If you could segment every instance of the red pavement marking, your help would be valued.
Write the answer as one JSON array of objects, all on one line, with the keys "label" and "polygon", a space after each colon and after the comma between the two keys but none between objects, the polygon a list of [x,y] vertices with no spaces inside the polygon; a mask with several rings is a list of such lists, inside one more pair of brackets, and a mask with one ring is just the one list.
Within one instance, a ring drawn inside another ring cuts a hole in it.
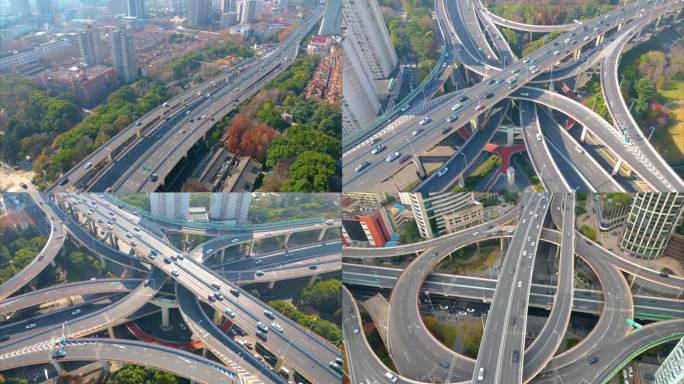
[{"label": "red pavement marking", "polygon": [[144,332],[137,324],[133,322],[129,322],[126,326],[129,331],[137,338],[142,341],[162,345],[173,348],[180,349],[188,351],[193,351],[197,349],[202,348],[203,343],[198,341],[194,342],[172,342],[156,338]]}]

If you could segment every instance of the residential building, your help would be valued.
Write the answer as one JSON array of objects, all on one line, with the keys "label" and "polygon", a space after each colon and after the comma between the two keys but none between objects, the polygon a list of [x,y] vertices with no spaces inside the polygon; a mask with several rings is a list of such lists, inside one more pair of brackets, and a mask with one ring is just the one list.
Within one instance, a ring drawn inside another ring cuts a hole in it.
[{"label": "residential building", "polygon": [[73,93],[78,104],[87,107],[91,107],[104,100],[111,90],[115,88],[119,82],[117,74],[113,68],[99,65],[82,68],[75,67],[69,68],[62,68],[52,72],[43,77],[44,85],[49,89],[56,93],[67,91]]},{"label": "residential building", "polygon": [[97,65],[103,63],[103,54],[101,45],[100,30],[89,25],[88,25],[86,29],[80,32],[78,36],[81,56],[83,62],[88,65]]},{"label": "residential building", "polygon": [[239,15],[239,22],[242,24],[248,24],[256,21],[257,16],[257,12],[258,0],[239,0],[237,7],[237,11]]},{"label": "residential building", "polygon": [[353,49],[360,58],[360,62],[365,73],[375,80],[388,78],[398,63],[397,55],[391,43],[390,37],[378,5],[377,0],[343,0],[342,16],[346,27],[345,35],[350,42]]},{"label": "residential building", "polygon": [[626,253],[638,258],[651,259],[658,258],[664,251],[674,231],[681,223],[684,210],[684,193],[638,193],[633,195],[633,199],[619,244]]},{"label": "residential building", "polygon": [[112,15],[119,15],[128,14],[128,9],[127,0],[109,0],[106,7],[107,14]]},{"label": "residential building", "polygon": [[252,195],[249,193],[213,193],[211,196],[209,212],[209,217],[213,220],[227,221],[236,224],[246,224]]},{"label": "residential building", "polygon": [[360,192],[344,192],[344,197],[350,199],[358,204],[365,205],[379,205],[384,203],[389,198],[387,193]]},{"label": "residential building", "polygon": [[237,10],[237,0],[221,0],[221,6],[220,4],[221,13],[234,12]]},{"label": "residential building", "polygon": [[138,18],[145,18],[144,0],[127,0],[127,12],[128,16]]},{"label": "residential building", "polygon": [[54,0],[36,0],[36,6],[38,14],[38,15],[42,16],[46,18],[51,18],[54,10],[54,3],[53,5]]},{"label": "residential building", "polygon": [[205,25],[209,23],[209,19],[211,10],[211,0],[187,0],[187,20],[188,26],[193,28]]},{"label": "residential building", "polygon": [[307,47],[307,54],[312,55],[316,55],[321,56],[327,54],[332,46],[333,40],[331,36],[317,35],[313,35]]},{"label": "residential building", "polygon": [[181,219],[185,219],[189,216],[190,193],[149,193],[151,211],[152,215],[162,216],[168,218]]},{"label": "residential building", "polygon": [[189,207],[188,219],[193,221],[196,222],[208,222],[209,218],[206,207]]},{"label": "residential building", "polygon": [[123,83],[128,84],[137,80],[138,78],[138,73],[132,37],[128,32],[122,29],[111,31],[111,48],[113,65]]},{"label": "residential building", "polygon": [[226,28],[231,27],[237,24],[238,22],[238,16],[236,12],[225,12],[221,14],[221,19],[220,21],[221,27]]},{"label": "residential building", "polygon": [[599,194],[596,199],[597,213],[600,229],[603,231],[609,231],[623,224],[630,209],[631,203],[631,195],[626,193],[612,194]]},{"label": "residential building", "polygon": [[[421,236],[425,238],[430,239],[440,236],[448,232],[446,216],[455,214],[464,209],[476,204],[475,200],[472,194],[468,193],[408,193],[402,192],[400,195],[403,203],[405,201],[410,204],[412,212]],[[459,221],[452,219],[453,225]]]},{"label": "residential building", "polygon": [[69,49],[72,45],[71,41],[67,39],[49,42],[20,52],[8,54],[0,57],[0,73],[11,69],[34,64],[46,61],[51,54],[55,54]]},{"label": "residential building", "polygon": [[344,38],[342,43],[343,51],[342,78],[342,91],[343,95],[342,108],[343,135],[347,136],[368,126],[378,116],[381,106],[380,101],[374,88],[372,80],[369,75],[365,70],[360,58],[349,38]]},{"label": "residential building", "polygon": [[652,384],[680,384],[684,383],[684,358],[684,338],[680,338],[674,348],[669,354],[653,375],[653,379],[649,382]]}]

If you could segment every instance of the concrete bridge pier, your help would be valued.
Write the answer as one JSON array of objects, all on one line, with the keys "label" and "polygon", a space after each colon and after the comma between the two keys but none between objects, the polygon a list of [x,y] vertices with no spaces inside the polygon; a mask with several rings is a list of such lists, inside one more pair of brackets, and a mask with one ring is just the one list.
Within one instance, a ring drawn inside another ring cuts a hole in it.
[{"label": "concrete bridge pier", "polygon": [[313,285],[318,277],[318,274],[313,274],[315,275],[312,275],[309,281],[308,285]]},{"label": "concrete bridge pier", "polygon": [[319,232],[318,240],[319,242],[323,240],[324,237],[327,230],[327,228],[323,227],[325,228],[321,229],[320,234]]},{"label": "concrete bridge pier", "polygon": [[289,241],[291,233],[286,233],[285,236],[284,245],[287,245]]},{"label": "concrete bridge pier", "polygon": [[218,326],[220,326],[222,322],[223,318],[223,316],[221,312],[219,311],[214,311],[213,319],[213,323]]},{"label": "concrete bridge pier", "polygon": [[65,376],[68,372],[62,365],[60,362],[54,360],[50,360],[51,365],[52,365],[57,372],[60,377],[61,377]]},{"label": "concrete bridge pier", "polygon": [[585,143],[586,139],[586,136],[587,130],[586,126],[583,126],[582,131],[580,137],[580,141],[581,143]]},{"label": "concrete bridge pier", "polygon": [[615,176],[619,171],[622,164],[622,159],[618,159],[618,160],[614,168],[611,173],[611,176]]},{"label": "concrete bridge pier", "polygon": [[595,45],[597,46],[601,44],[603,42],[604,38],[604,34],[602,33],[597,36]]},{"label": "concrete bridge pier", "polygon": [[[255,240],[252,240],[249,245],[248,256],[253,256],[254,254]],[[285,243],[286,245],[289,238],[289,237],[287,237]]]},{"label": "concrete bridge pier", "polygon": [[573,61],[578,61],[581,55],[581,50],[582,49],[578,48],[573,52]]},{"label": "concrete bridge pier", "polygon": [[171,306],[166,304],[163,300],[159,302],[155,302],[156,305],[160,307],[162,316],[161,329],[162,329],[166,330],[171,328],[169,320],[169,311]]},{"label": "concrete bridge pier", "polygon": [[426,174],[426,172],[422,163],[420,159],[417,155],[412,156],[414,157],[412,161],[416,168],[419,176],[420,178],[424,178]]},{"label": "concrete bridge pier", "polygon": [[479,129],[479,119],[476,117],[469,121],[471,125],[472,130],[473,132],[478,129]]},{"label": "concrete bridge pier", "polygon": [[461,187],[464,187],[464,177],[462,172],[457,178],[456,180],[458,185]]},{"label": "concrete bridge pier", "polygon": [[271,289],[273,289],[275,285],[276,281],[274,280],[270,282],[269,283],[268,288]]},{"label": "concrete bridge pier", "polygon": [[623,27],[624,23],[620,22],[622,23],[618,23],[617,30],[618,31],[620,31]]},{"label": "concrete bridge pier", "polygon": [[109,326],[107,329],[109,337],[113,339],[117,338],[115,336],[115,334],[112,326]]}]

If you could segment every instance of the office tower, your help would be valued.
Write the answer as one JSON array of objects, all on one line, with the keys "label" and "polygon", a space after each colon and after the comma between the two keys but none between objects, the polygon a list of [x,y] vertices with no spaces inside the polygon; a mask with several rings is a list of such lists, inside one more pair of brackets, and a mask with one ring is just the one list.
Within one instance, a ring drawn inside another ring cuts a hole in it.
[{"label": "office tower", "polygon": [[604,231],[608,231],[623,224],[631,207],[631,194],[623,193],[612,193],[608,194],[595,195],[596,201],[597,213],[600,229]]},{"label": "office tower", "polygon": [[127,31],[120,29],[111,32],[111,44],[113,65],[122,82],[127,84],[137,80],[138,74],[132,37]]},{"label": "office tower", "polygon": [[674,231],[681,222],[684,209],[684,194],[679,193],[639,193],[634,195],[631,206],[619,244],[626,252],[637,258],[654,259],[662,255]]},{"label": "office tower", "polygon": [[88,25],[87,28],[79,33],[79,46],[82,60],[85,64],[92,65],[103,64],[103,57],[101,45],[100,32],[98,29]]},{"label": "office tower", "polygon": [[345,34],[350,41],[361,60],[362,66],[372,79],[376,80],[388,78],[398,62],[397,56],[391,41],[383,18],[376,0],[343,0],[342,16],[346,27]]},{"label": "office tower", "polygon": [[320,27],[319,28],[318,34],[321,35],[337,36],[341,35],[342,0],[331,0],[327,1]]},{"label": "office tower", "polygon": [[478,204],[471,193],[400,193],[402,202],[408,202],[411,207],[417,226],[422,237],[429,239],[436,237],[449,232],[449,228],[447,228],[447,218],[451,221],[455,220],[454,215],[464,212],[468,215],[472,214],[471,209],[464,209]]},{"label": "office tower", "polygon": [[239,18],[240,23],[245,24],[253,23],[256,19],[257,13],[257,0],[239,0],[237,12],[238,12]]},{"label": "office tower", "polygon": [[151,212],[153,215],[167,217],[165,218],[186,219],[189,213],[190,195],[189,193],[149,193]]},{"label": "office tower", "polygon": [[210,200],[209,217],[213,220],[228,221],[232,221],[236,224],[243,224],[247,223],[248,214],[251,200],[251,193],[213,193]]},{"label": "office tower", "polygon": [[107,7],[106,7],[108,16],[109,15],[118,15],[127,14],[128,12],[127,0],[109,0],[107,3]]},{"label": "office tower", "polygon": [[139,18],[145,18],[144,0],[127,0],[127,10],[128,16]]},{"label": "office tower", "polygon": [[373,86],[373,82],[369,75],[365,70],[355,46],[351,42],[349,38],[345,37],[342,44],[343,50],[342,86],[343,96],[342,110],[343,130],[343,135],[347,136],[369,125],[377,116],[380,110],[381,106],[379,99]]},{"label": "office tower", "polygon": [[653,380],[649,383],[656,384],[679,384],[684,383],[684,338],[680,338],[680,339],[674,348],[653,375]]},{"label": "office tower", "polygon": [[10,0],[10,4],[12,12],[19,14],[25,15],[26,16],[30,16],[30,10],[29,1],[27,0]]},{"label": "office tower", "polygon": [[382,247],[390,240],[391,232],[391,223],[383,207],[378,207],[375,209],[367,209],[350,212],[343,212],[342,217],[342,230],[343,242],[345,245],[354,244],[360,245],[365,244],[372,247]]},{"label": "office tower", "polygon": [[208,24],[210,15],[211,7],[210,9],[211,1],[209,0],[187,0],[187,18],[188,26],[193,27],[197,27]]}]

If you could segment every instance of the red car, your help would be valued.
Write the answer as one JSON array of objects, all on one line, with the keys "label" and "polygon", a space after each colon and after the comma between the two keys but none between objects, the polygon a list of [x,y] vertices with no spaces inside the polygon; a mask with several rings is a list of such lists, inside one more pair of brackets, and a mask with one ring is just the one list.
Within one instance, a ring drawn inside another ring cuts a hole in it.
[{"label": "red car", "polygon": [[485,107],[485,105],[483,104],[481,104],[475,107],[475,111],[482,111]]}]

